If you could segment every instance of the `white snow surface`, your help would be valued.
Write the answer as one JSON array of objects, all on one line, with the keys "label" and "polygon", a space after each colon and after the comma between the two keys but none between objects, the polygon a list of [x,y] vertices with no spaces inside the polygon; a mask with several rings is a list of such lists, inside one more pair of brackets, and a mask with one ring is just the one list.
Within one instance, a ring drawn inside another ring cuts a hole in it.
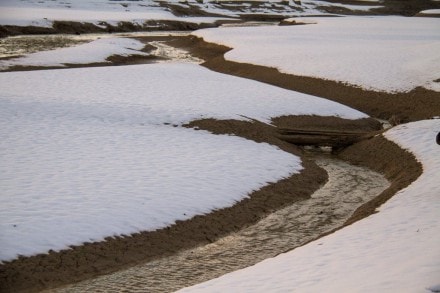
[{"label": "white snow surface", "polygon": [[303,76],[309,76],[343,82],[369,89],[388,92],[405,92],[421,86],[440,92],[440,83],[434,81],[440,79],[440,18],[374,17],[348,17],[326,18],[322,17],[307,19],[318,24],[291,26],[245,27],[223,28],[200,30],[192,33],[208,41],[234,48],[224,56],[228,60],[274,67],[282,72]]},{"label": "white snow surface", "polygon": [[89,241],[99,241],[106,237],[156,229],[220,208],[230,206],[270,182],[274,182],[302,170],[300,159],[275,147],[232,136],[220,136],[177,126],[198,118],[245,119],[241,114],[270,123],[270,117],[288,114],[336,115],[347,118],[362,118],[366,115],[339,104],[248,80],[215,73],[197,65],[181,64],[158,64],[152,65],[68,69],[0,73],[0,161],[0,200],[0,261],[11,260],[20,255],[29,255],[62,249]]},{"label": "white snow surface", "polygon": [[370,5],[354,5],[338,3],[331,3],[331,5],[325,5],[325,4],[322,6],[334,7],[338,7],[345,8],[349,10],[356,11],[368,11],[372,9],[382,8],[384,6]]},{"label": "white snow surface", "polygon": [[440,9],[431,9],[427,10],[424,10],[419,13],[423,14],[440,14]]},{"label": "white snow surface", "polygon": [[147,0],[128,1],[96,0],[79,0],[71,1],[49,0],[1,0],[0,5],[0,25],[36,26],[51,27],[53,22],[57,20],[87,22],[98,24],[103,21],[112,24],[116,24],[121,21],[126,21],[138,24],[142,24],[145,20],[175,20],[199,23],[211,23],[217,20],[231,17],[235,18],[242,14],[265,14],[291,16],[306,15],[316,15],[329,14],[316,8],[329,5],[338,6],[357,11],[362,10],[366,11],[381,6],[361,5],[351,5],[336,3],[329,3],[313,0],[303,0],[299,3],[293,0],[285,1],[278,0],[238,2],[230,1],[205,1],[193,0],[183,1],[177,0],[161,1],[186,8],[195,7],[199,10],[219,16],[217,17],[182,17],[173,15],[167,7],[161,7],[159,1]]},{"label": "white snow surface", "polygon": [[96,24],[103,21],[112,24],[116,24],[122,21],[126,21],[141,24],[147,20],[177,20],[185,22],[204,23],[211,23],[222,18],[206,17],[178,17],[165,9],[160,7],[152,1],[147,1],[138,3],[131,1],[119,1],[97,0],[91,1],[77,0],[67,3],[63,1],[32,1],[2,0],[0,3],[0,25],[34,26],[51,27],[53,21],[65,21],[88,22]]},{"label": "white snow surface", "polygon": [[109,62],[105,59],[113,55],[127,56],[134,55],[148,55],[147,53],[139,51],[144,48],[145,44],[137,40],[126,38],[105,38],[92,41],[88,43],[78,45],[71,47],[39,52],[26,55],[27,56],[12,59],[0,60],[0,70],[4,70],[13,66],[58,66],[62,67],[66,64],[85,64],[103,62]]},{"label": "white snow surface", "polygon": [[184,289],[178,292],[429,292],[440,287],[440,219],[437,214],[440,209],[440,146],[435,143],[435,136],[440,130],[440,119],[416,122],[398,126],[386,132],[386,137],[414,154],[423,165],[423,174],[409,186],[399,192],[390,200],[380,208],[378,213],[339,231],[289,252],[264,261],[254,266],[228,274],[216,279]]}]

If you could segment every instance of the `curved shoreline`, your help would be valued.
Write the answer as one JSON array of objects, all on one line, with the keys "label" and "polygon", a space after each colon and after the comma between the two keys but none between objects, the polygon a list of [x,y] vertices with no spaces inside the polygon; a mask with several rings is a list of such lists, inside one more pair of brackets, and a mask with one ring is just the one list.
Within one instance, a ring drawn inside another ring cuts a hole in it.
[{"label": "curved shoreline", "polygon": [[329,180],[307,200],[295,202],[283,208],[277,210],[254,224],[221,238],[213,243],[182,251],[167,257],[141,264],[106,275],[54,289],[53,293],[94,292],[98,291],[113,292],[124,291],[143,292],[172,292],[216,278],[228,273],[254,265],[266,259],[274,257],[285,251],[298,247],[321,234],[343,224],[352,213],[354,208],[375,197],[390,185],[388,181],[380,174],[361,166],[353,166],[325,152],[306,149],[306,155],[311,158],[328,173]]},{"label": "curved shoreline", "polygon": [[188,51],[196,57],[206,60],[202,65],[214,71],[240,77],[251,79],[283,88],[328,99],[348,106],[363,112],[373,117],[388,120],[394,120],[397,124],[426,119],[436,116],[440,107],[440,93],[420,87],[416,88],[409,92],[403,92],[394,94],[363,89],[359,87],[352,86],[339,82],[317,78],[283,73],[274,68],[245,63],[241,63],[225,60],[224,54],[232,49],[228,47],[212,43],[205,42],[204,40],[194,36],[175,38],[170,39],[169,44]]},{"label": "curved shoreline", "polygon": [[[0,265],[0,292],[35,291],[51,288],[112,272],[132,265],[175,253],[180,250],[206,244],[257,221],[274,210],[296,201],[308,198],[327,178],[326,173],[312,162],[308,161],[303,161],[304,170],[300,173],[267,186],[251,194],[249,198],[243,200],[231,207],[217,210],[210,214],[197,216],[187,221],[178,221],[175,225],[155,231],[139,233],[124,237],[107,238],[104,242],[89,243],[66,250],[28,257],[20,257],[15,260]],[[277,145],[284,150],[299,155],[299,151],[295,146],[291,145],[272,137],[272,129],[263,130],[261,125],[238,121],[243,131],[248,133],[248,137],[258,136],[257,141],[271,140],[271,143]],[[229,123],[235,124],[235,120]]]},{"label": "curved shoreline", "polygon": [[[252,223],[274,210],[295,201],[307,198],[326,180],[326,173],[312,162],[303,161],[304,171],[299,174],[270,185],[252,194],[250,199],[245,199],[232,207],[219,210],[207,215],[196,217],[188,221],[177,223],[171,227],[151,232],[144,232],[125,237],[108,238],[106,242],[89,243],[67,250],[29,257],[21,257],[16,260],[0,265],[0,292],[35,291],[54,287],[107,273],[142,262],[174,253],[179,250],[209,243],[218,238]],[[346,225],[372,214],[378,206],[416,179],[422,172],[421,166],[412,155],[381,136],[377,136],[371,139],[361,142],[342,151],[340,157],[355,164],[361,164],[385,174],[392,185],[375,199],[359,208]],[[267,142],[278,146],[283,150],[296,154],[300,153],[299,149],[276,138],[271,127],[257,123],[238,121],[217,121],[209,119],[191,122],[188,126],[208,130],[214,133],[230,133],[260,142]],[[230,74],[260,80],[251,74],[256,71],[253,65],[233,63],[223,60],[222,47],[205,43],[189,38],[174,38],[174,44],[179,43],[182,48],[189,41],[195,51],[200,50],[206,62],[205,66]],[[278,80],[280,76],[270,68],[258,67],[257,74],[268,79],[262,81]],[[416,107],[412,116],[407,119],[425,119],[430,113],[426,107]],[[386,102],[382,103],[363,100],[357,109],[363,110],[364,104],[377,103],[375,112],[384,112],[389,106]],[[295,88],[296,82],[289,80],[292,76],[284,76],[279,82]],[[339,88],[344,92],[364,91],[339,84],[335,90]],[[327,118],[314,117],[311,119],[327,121],[329,126],[336,125],[340,122]],[[297,123],[301,117],[284,117],[283,123]],[[350,121],[358,128],[369,129],[368,123]],[[328,82],[314,79],[309,86],[313,88],[312,83],[319,84]],[[362,100],[368,99],[362,95]],[[403,110],[399,108],[396,113]]]}]

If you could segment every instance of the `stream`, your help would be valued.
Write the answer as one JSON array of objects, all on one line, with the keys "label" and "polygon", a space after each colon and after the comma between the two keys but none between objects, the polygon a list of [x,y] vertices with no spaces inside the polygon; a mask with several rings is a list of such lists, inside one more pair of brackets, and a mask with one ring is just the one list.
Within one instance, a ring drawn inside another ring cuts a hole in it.
[{"label": "stream", "polygon": [[[309,151],[307,155],[328,172],[329,181],[313,194],[310,199],[296,202],[267,216],[255,224],[220,239],[213,243],[180,252],[174,255],[134,266],[130,268],[49,291],[50,292],[168,292],[209,280],[239,269],[253,265],[263,260],[298,247],[343,224],[351,215],[355,209],[378,195],[389,186],[389,182],[381,175],[363,167],[351,165],[326,153]],[[36,46],[21,51],[17,49],[21,43],[32,43],[33,37],[22,36],[7,39],[0,44],[0,56],[4,57],[48,49],[55,44],[60,44],[60,40],[49,37]],[[157,49],[152,54],[162,58],[164,62],[184,62],[198,63],[202,62],[183,51],[166,45],[161,42],[151,42]],[[86,36],[60,36],[62,46],[68,46],[98,38],[100,34]],[[152,34],[121,34],[121,36],[131,36],[135,37]]]},{"label": "stream", "polygon": [[218,277],[222,275],[257,263],[265,259],[296,248],[341,225],[347,220],[355,209],[376,196],[389,186],[388,181],[381,175],[363,167],[351,165],[326,154],[310,154],[318,165],[326,170],[329,176],[328,182],[312,195],[310,199],[298,202],[277,211],[249,227],[220,239],[214,243],[184,251],[172,256],[142,264],[107,275],[77,283],[50,292],[170,292]]}]

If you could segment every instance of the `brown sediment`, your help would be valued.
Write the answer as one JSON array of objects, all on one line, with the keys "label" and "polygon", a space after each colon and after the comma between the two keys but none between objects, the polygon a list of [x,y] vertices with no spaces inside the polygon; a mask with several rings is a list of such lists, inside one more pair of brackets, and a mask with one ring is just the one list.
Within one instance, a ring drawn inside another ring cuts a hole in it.
[{"label": "brown sediment", "polygon": [[[422,1],[418,0],[385,0],[378,2],[359,1],[347,0],[326,0],[328,5],[317,6],[316,8],[324,12],[341,14],[346,15],[390,15],[413,16],[423,10],[440,8],[440,4],[434,0],[426,0]],[[333,4],[342,4],[368,7],[369,5],[374,7],[369,10],[365,11],[346,8],[332,5]],[[381,6],[375,8],[374,6]]]},{"label": "brown sediment", "polygon": [[371,201],[366,203],[357,209],[345,225],[349,225],[376,212],[376,208],[380,206],[393,196],[396,192],[406,187],[418,178],[422,173],[422,165],[416,159],[413,154],[401,149],[398,145],[386,139],[381,134],[368,140],[365,140],[347,148],[339,153],[339,157],[354,164],[360,164],[380,173],[384,174],[387,179],[391,182],[391,186]]},{"label": "brown sediment", "polygon": [[[173,254],[177,251],[212,242],[221,237],[255,222],[273,211],[296,201],[305,199],[326,180],[326,173],[311,161],[303,161],[304,169],[301,173],[275,183],[270,184],[229,208],[220,209],[206,215],[197,216],[185,222],[180,221],[170,227],[150,232],[143,232],[127,236],[108,238],[104,242],[89,243],[66,250],[17,259],[0,265],[0,292],[36,291],[82,280],[118,270],[138,263]],[[192,37],[170,37],[169,43],[189,50],[196,56],[207,60],[204,66],[221,72],[257,80],[283,87],[339,101],[374,116],[384,118],[395,116],[402,117],[402,120],[417,120],[433,116],[433,110],[440,109],[435,99],[439,94],[428,93],[424,100],[419,89],[401,96],[365,91],[339,83],[316,79],[283,74],[274,69],[225,61],[223,55],[229,48],[207,43]],[[367,216],[399,190],[405,187],[421,174],[421,167],[413,156],[380,135],[347,148],[341,152],[339,156],[354,163],[364,165],[374,170],[384,173],[392,185],[375,199],[359,208],[347,222],[349,224]],[[334,117],[287,116],[274,119],[272,126],[256,121],[220,121],[208,119],[191,122],[187,127],[198,129],[204,129],[216,134],[232,134],[259,142],[267,142],[293,154],[301,154],[300,149],[277,138],[275,134],[277,128],[291,125],[311,127],[321,127],[349,130],[375,130],[379,125],[370,119],[350,121]],[[427,102],[426,106],[418,104]]]},{"label": "brown sediment", "polygon": [[390,181],[390,186],[375,198],[365,203],[356,209],[348,220],[341,226],[321,235],[305,244],[335,232],[345,227],[376,213],[378,208],[392,197],[399,191],[406,187],[417,179],[423,173],[423,168],[420,162],[418,162],[414,155],[396,145],[395,143],[388,140],[381,135],[378,135],[370,139],[360,142],[348,147],[340,152],[338,155],[340,159],[347,161],[355,165],[361,165],[383,174]]}]

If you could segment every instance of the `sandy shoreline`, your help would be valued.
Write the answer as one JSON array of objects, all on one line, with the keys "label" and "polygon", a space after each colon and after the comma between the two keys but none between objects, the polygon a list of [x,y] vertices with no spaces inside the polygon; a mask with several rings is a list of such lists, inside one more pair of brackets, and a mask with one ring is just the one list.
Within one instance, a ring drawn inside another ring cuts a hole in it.
[{"label": "sandy shoreline", "polygon": [[[220,210],[208,215],[196,217],[188,221],[179,222],[171,227],[152,232],[144,232],[127,237],[109,238],[107,242],[89,243],[69,250],[19,259],[0,265],[0,292],[35,291],[70,283],[113,271],[162,256],[169,255],[183,249],[211,242],[218,238],[252,223],[272,211],[295,201],[307,198],[314,191],[326,180],[326,174],[312,162],[305,160],[302,173],[268,186],[252,194],[250,199],[244,200],[232,207]],[[418,88],[411,92],[396,95],[367,91],[342,84],[313,78],[299,77],[280,73],[274,69],[225,61],[223,55],[229,48],[205,43],[199,39],[188,37],[170,37],[169,43],[188,50],[194,55],[208,61],[204,65],[212,70],[257,80],[290,89],[331,99],[365,112],[374,117],[386,119],[395,119],[402,122],[431,118],[440,107],[439,93]],[[366,166],[385,175],[392,185],[375,199],[359,208],[347,223],[349,224],[373,213],[375,209],[398,191],[414,181],[421,173],[421,166],[412,155],[380,135],[344,149],[339,155],[342,159]],[[300,155],[301,149],[277,139],[272,128],[259,123],[236,121],[218,121],[209,119],[191,122],[187,127],[197,127],[217,134],[230,133],[260,142],[266,142],[276,145],[286,151]],[[346,121],[336,118],[303,117],[302,116],[274,119],[274,124],[281,127],[291,124],[302,124],[307,125],[311,122],[339,129],[374,130],[378,127],[370,120]],[[125,60],[119,60],[120,64],[124,64]]]}]

